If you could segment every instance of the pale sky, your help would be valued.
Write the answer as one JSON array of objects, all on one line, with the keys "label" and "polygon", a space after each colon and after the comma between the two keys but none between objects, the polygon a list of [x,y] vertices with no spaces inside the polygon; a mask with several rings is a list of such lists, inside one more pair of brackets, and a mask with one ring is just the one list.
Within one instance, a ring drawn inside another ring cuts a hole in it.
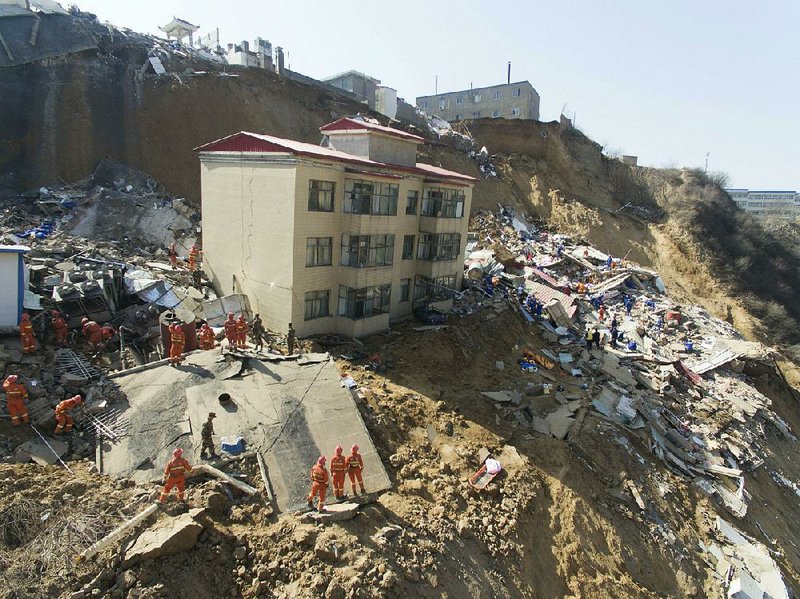
[{"label": "pale sky", "polygon": [[529,80],[541,96],[541,120],[556,120],[564,106],[579,128],[610,150],[639,156],[639,163],[648,166],[702,166],[709,152],[709,170],[728,172],[733,187],[800,190],[800,45],[798,39],[800,4],[797,0],[673,0],[669,2],[573,0],[488,2],[473,0],[371,2],[326,0],[270,2],[262,0],[215,1],[205,0],[73,0],[80,7],[115,25],[154,34],[175,15],[200,26],[200,34],[219,28],[222,44],[261,37],[286,50],[291,69],[319,79],[354,68],[380,80],[413,104],[416,96],[433,94],[437,74],[440,93],[506,82],[507,61],[512,61],[512,80]]}]

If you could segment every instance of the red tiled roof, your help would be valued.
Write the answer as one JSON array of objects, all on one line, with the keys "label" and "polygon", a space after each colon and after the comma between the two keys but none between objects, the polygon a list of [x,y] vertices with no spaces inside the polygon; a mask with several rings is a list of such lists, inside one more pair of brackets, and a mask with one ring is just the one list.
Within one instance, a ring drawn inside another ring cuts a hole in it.
[{"label": "red tiled roof", "polygon": [[366,130],[389,135],[410,141],[414,141],[420,143],[424,142],[424,138],[410,133],[393,128],[347,117],[339,119],[320,128],[321,132],[325,133],[337,131],[356,130]]},{"label": "red tiled roof", "polygon": [[[198,152],[218,152],[267,153],[271,152],[286,153],[378,168],[383,168],[426,176],[433,176],[470,183],[477,180],[473,177],[422,163],[418,163],[413,167],[379,162],[333,149],[293,140],[285,139],[263,134],[242,131],[194,148]],[[380,176],[378,172],[374,175]]]}]

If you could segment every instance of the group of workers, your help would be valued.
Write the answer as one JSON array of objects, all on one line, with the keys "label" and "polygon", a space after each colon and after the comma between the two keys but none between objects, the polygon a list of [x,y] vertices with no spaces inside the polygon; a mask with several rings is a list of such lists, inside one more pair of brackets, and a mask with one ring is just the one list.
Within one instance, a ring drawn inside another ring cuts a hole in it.
[{"label": "group of workers", "polygon": [[[351,448],[351,453],[346,458],[343,454],[343,449],[339,444],[335,449],[335,455],[331,458],[330,471],[330,477],[333,483],[334,497],[338,500],[345,498],[344,488],[345,482],[345,475],[349,476],[353,495],[358,494],[357,485],[362,494],[366,493],[363,481],[364,461],[359,451],[359,446],[355,443]],[[309,508],[313,508],[314,498],[318,499],[318,511],[323,512],[328,487],[329,473],[325,466],[327,461],[325,456],[320,456],[310,471],[311,489],[307,498],[307,504]]]},{"label": "group of workers", "polygon": [[230,349],[246,349],[247,345],[247,335],[249,331],[249,327],[244,314],[241,314],[236,320],[233,312],[229,312],[226,320],[223,324],[226,338]]},{"label": "group of workers", "polygon": [[[195,243],[190,247],[188,258],[188,268],[191,273],[199,272],[198,263],[199,259],[202,252]],[[173,241],[169,246],[167,250],[167,254],[169,262],[173,269],[178,269],[178,254],[176,245]]]},{"label": "group of workers", "polygon": [[[6,395],[7,407],[13,427],[31,422],[27,405],[29,398],[28,391],[23,382],[19,381],[19,375],[11,374],[4,379],[2,387]],[[57,404],[54,411],[56,426],[53,434],[68,433],[72,431],[74,421],[70,412],[75,408],[83,403],[83,398],[80,394],[64,400]]]}]

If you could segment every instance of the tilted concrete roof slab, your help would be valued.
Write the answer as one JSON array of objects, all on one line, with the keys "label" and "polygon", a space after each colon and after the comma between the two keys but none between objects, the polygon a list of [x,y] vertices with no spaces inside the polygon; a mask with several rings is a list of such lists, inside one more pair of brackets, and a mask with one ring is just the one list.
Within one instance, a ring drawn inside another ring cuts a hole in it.
[{"label": "tilted concrete roof slab", "polygon": [[[238,435],[245,439],[247,449],[261,452],[267,465],[271,484],[280,510],[302,507],[310,487],[310,468],[321,454],[331,458],[338,443],[349,453],[351,445],[358,444],[365,462],[364,483],[370,493],[390,488],[389,478],[349,391],[343,388],[335,365],[331,360],[305,365],[290,360],[271,364],[249,359],[243,376],[223,379],[229,369],[226,362],[219,362],[220,354],[214,351],[191,354],[179,369],[164,365],[128,375],[122,374],[114,378],[128,397],[129,407],[126,412],[131,423],[130,433],[116,444],[104,444],[104,472],[111,475],[131,477],[142,481],[160,478],[162,470],[175,446],[181,446],[191,464],[200,461],[201,429],[210,411],[216,413],[214,440],[219,454],[221,437]],[[219,395],[228,393],[233,401],[227,407],[219,404]]]}]

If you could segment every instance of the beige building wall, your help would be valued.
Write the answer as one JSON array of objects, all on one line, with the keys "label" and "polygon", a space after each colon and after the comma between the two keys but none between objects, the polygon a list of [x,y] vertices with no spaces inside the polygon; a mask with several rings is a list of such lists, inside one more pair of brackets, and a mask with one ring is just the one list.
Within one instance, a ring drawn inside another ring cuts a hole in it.
[{"label": "beige building wall", "polygon": [[340,131],[327,132],[334,149],[350,154],[367,158],[379,162],[413,167],[416,163],[416,151],[417,143],[410,140],[405,140],[371,131],[366,134],[360,130],[354,130],[354,132]]},{"label": "beige building wall", "polygon": [[540,96],[528,81],[519,82],[445,93],[417,98],[417,107],[429,115],[435,115],[447,121],[456,121],[477,118],[497,118],[538,120],[540,115]]},{"label": "beige building wall", "polygon": [[290,156],[261,155],[261,161],[240,158],[238,154],[226,155],[216,154],[201,155],[201,184],[203,203],[203,238],[204,266],[215,285],[224,294],[243,293],[249,296],[251,309],[263,316],[267,327],[285,331],[291,316],[291,293],[294,265],[291,253],[284,250],[294,244],[294,205],[291,200],[295,195],[295,159]]},{"label": "beige building wall", "polygon": [[[394,170],[391,178],[346,172],[347,165],[308,158],[259,154],[261,162],[248,159],[231,162],[232,155],[209,154],[201,155],[205,265],[215,285],[224,294],[240,292],[248,295],[252,309],[260,313],[268,328],[284,332],[291,321],[299,336],[328,333],[362,336],[388,329],[390,321],[406,318],[412,314],[415,276],[432,277],[456,275],[456,289],[460,288],[471,198],[471,187],[465,188],[464,216],[460,218],[420,217],[423,194],[427,186],[420,175],[404,174],[399,180]],[[358,215],[343,212],[345,182],[349,178],[395,183],[399,186],[397,215]],[[362,268],[346,267],[342,263],[342,234],[374,235],[395,234],[393,266]],[[337,316],[339,285],[358,288],[391,284],[390,313],[357,320]],[[416,259],[421,231],[434,233],[461,232],[461,251],[454,261],[425,261]],[[334,212],[308,211],[309,180],[332,181],[335,185]],[[306,267],[308,237],[328,237],[332,239],[331,266]],[[305,321],[305,293],[329,290],[329,316]],[[413,259],[402,260],[405,235],[414,235]],[[407,195],[412,190],[418,194],[416,214],[406,215]],[[402,279],[411,279],[409,300],[400,302]],[[436,182],[435,187],[454,187]]]}]

